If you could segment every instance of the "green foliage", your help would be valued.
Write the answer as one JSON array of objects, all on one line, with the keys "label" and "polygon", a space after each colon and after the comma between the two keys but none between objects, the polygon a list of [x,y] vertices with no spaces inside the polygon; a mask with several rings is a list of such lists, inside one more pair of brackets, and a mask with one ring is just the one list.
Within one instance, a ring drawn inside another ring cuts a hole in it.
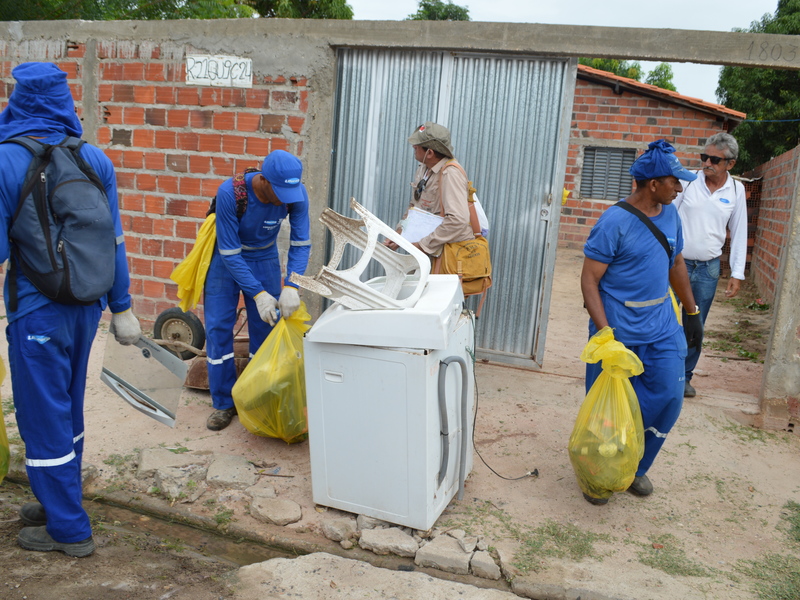
[{"label": "green foliage", "polygon": [[[795,147],[800,139],[800,84],[800,72],[793,70],[786,70],[726,66],[722,68],[716,93],[718,101],[728,107],[747,113],[748,122],[741,123],[735,130],[735,135],[740,145],[740,155],[734,169],[737,173],[745,172]],[[754,21],[748,30],[736,29],[756,33],[782,34],[795,35],[800,34],[800,0],[779,0],[776,12],[772,14],[765,14],[760,21]],[[752,57],[769,56],[776,50],[765,42],[748,50]],[[793,45],[784,49],[788,61],[790,52],[797,52]]]},{"label": "green foliage", "polygon": [[263,17],[286,18],[327,19],[353,19],[353,9],[343,0],[243,0],[251,6]]},{"label": "green foliage", "polygon": [[618,76],[626,77],[640,82],[642,75],[642,68],[640,62],[631,62],[623,60],[600,58],[579,58],[579,64],[591,67],[597,69],[610,72]]},{"label": "green foliage", "polygon": [[453,21],[470,21],[469,12],[469,7],[453,4],[452,0],[448,0],[446,3],[442,0],[420,0],[417,12],[408,16],[406,20],[430,20]]},{"label": "green foliage", "polygon": [[675,86],[672,81],[673,76],[673,72],[670,64],[662,62],[654,67],[648,74],[645,80],[645,83],[656,86],[660,88],[672,91],[677,91]]},{"label": "green foliage", "polygon": [[639,554],[639,559],[642,564],[675,576],[684,576],[705,577],[710,575],[709,571],[699,564],[687,557],[684,550],[677,545],[678,540],[670,534],[664,534],[653,538],[652,543],[644,548]]},{"label": "green foliage", "polygon": [[794,544],[800,544],[800,504],[791,500],[789,500],[783,507],[783,511],[780,518],[785,521],[788,528],[786,532],[787,535]]},{"label": "green foliage", "polygon": [[176,19],[206,19],[252,17],[256,14],[252,7],[237,0],[27,0],[23,2],[5,2],[0,5],[0,21],[27,20],[55,20],[72,19],[95,20],[153,20]]},{"label": "green foliage", "polygon": [[[638,62],[631,62],[624,60],[601,58],[579,58],[579,64],[587,66],[612,73],[618,76],[625,77],[637,81],[641,81],[643,74],[642,65]],[[645,83],[672,91],[677,91],[672,79],[673,73],[671,66],[667,63],[660,63],[653,68],[647,75],[645,79]]]},{"label": "green foliage", "polygon": [[796,557],[790,555],[768,554],[759,560],[747,561],[740,561],[736,566],[737,570],[751,579],[751,585],[755,590],[760,600],[795,600],[800,597],[800,560]]}]

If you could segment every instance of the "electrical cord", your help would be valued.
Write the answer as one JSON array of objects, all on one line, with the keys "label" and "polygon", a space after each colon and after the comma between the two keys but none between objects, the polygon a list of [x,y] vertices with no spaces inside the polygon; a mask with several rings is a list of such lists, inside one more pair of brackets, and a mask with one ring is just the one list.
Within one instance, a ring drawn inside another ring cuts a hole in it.
[{"label": "electrical cord", "polygon": [[477,378],[475,367],[476,361],[475,350],[477,346],[477,334],[475,325],[477,320],[472,311],[469,311],[473,322],[473,346],[472,350],[468,349],[467,350],[471,357],[473,365],[474,395],[474,403],[472,433],[472,445],[475,452],[486,467],[496,476],[504,480],[511,481],[515,481],[531,477],[537,478],[539,474],[538,467],[518,477],[509,477],[502,475],[489,465],[480,453],[475,442],[475,431],[477,419],[479,398]]}]

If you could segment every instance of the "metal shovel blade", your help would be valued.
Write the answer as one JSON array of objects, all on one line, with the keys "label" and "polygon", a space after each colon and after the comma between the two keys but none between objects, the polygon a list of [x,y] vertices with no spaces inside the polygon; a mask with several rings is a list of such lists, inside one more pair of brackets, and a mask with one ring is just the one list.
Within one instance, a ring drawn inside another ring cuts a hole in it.
[{"label": "metal shovel blade", "polygon": [[174,428],[176,420],[176,413],[188,369],[187,363],[143,335],[134,345],[124,346],[116,342],[113,335],[108,335],[101,379],[104,383],[136,409],[159,422]]}]

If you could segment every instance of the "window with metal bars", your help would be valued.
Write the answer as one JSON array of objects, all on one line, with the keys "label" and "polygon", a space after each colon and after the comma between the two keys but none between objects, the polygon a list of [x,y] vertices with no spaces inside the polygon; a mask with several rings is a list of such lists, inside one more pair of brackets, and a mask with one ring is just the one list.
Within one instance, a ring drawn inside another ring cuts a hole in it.
[{"label": "window with metal bars", "polygon": [[636,150],[632,149],[601,147],[585,147],[580,189],[581,197],[588,198],[618,200],[629,195],[632,190],[632,178],[628,171],[636,158]]}]

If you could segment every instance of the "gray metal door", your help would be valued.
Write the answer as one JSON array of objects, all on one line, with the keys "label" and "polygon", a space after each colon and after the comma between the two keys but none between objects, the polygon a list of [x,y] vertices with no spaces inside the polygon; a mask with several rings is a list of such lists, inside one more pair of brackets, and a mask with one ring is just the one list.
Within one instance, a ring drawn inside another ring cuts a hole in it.
[{"label": "gray metal door", "polygon": [[394,226],[407,208],[411,193],[410,181],[416,166],[407,137],[425,120],[442,124],[450,128],[456,156],[466,170],[489,217],[494,282],[477,325],[477,356],[528,367],[541,366],[554,261],[576,68],[573,60],[522,56],[493,56],[440,52],[345,49],[339,51],[337,98],[329,207],[350,217],[349,200],[352,196],[387,224]]}]

